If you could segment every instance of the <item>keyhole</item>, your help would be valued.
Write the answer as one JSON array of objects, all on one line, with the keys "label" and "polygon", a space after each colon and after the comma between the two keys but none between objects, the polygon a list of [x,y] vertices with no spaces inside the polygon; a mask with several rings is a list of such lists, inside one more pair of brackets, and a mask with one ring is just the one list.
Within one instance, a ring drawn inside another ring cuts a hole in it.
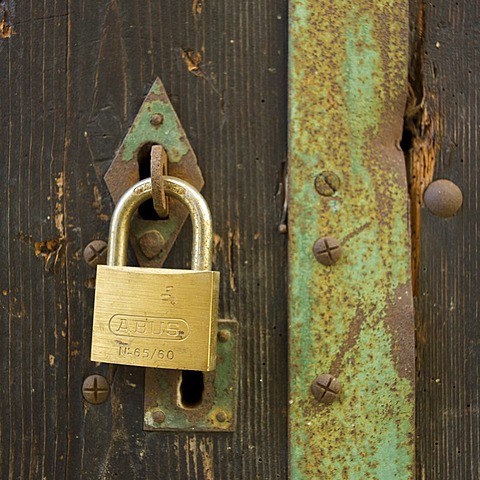
[{"label": "keyhole", "polygon": [[[158,144],[149,142],[144,144],[138,151],[137,159],[139,171],[140,180],[151,177],[151,150],[152,146]],[[153,201],[154,200],[150,199],[141,204],[138,210],[140,217],[145,220],[160,220],[160,219],[155,210],[153,205]]]},{"label": "keyhole", "polygon": [[204,377],[203,372],[186,370],[182,372],[182,377],[180,387],[180,401],[183,408],[196,408],[202,404],[204,388]]}]

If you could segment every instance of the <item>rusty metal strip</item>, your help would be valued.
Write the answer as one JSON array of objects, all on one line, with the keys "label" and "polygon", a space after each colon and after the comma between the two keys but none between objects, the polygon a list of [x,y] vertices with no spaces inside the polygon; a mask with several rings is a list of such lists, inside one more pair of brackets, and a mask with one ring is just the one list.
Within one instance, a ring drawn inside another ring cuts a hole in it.
[{"label": "rusty metal strip", "polygon": [[[319,2],[315,0],[292,0],[290,5],[289,110],[289,182],[290,340],[290,478],[295,479],[413,479],[414,451],[414,332],[411,287],[408,200],[404,157],[400,148],[406,93],[408,29],[407,0],[371,0]],[[342,385],[342,392],[331,405],[319,404],[309,389],[316,376],[323,373],[333,375]],[[342,248],[342,256],[335,265],[325,266],[316,261],[312,248],[318,238],[336,236]],[[315,190],[315,179],[321,172],[326,180],[332,171],[340,181],[330,188]]]}]

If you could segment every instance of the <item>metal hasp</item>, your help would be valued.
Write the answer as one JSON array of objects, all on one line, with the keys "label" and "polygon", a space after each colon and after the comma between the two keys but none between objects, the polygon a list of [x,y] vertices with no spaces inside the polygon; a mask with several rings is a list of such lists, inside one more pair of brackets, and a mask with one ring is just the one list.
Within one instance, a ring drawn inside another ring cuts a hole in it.
[{"label": "metal hasp", "polygon": [[[292,480],[330,479],[412,479],[414,463],[414,332],[411,281],[408,195],[404,157],[400,147],[406,95],[408,42],[408,1],[340,1],[292,0],[290,4],[289,35],[289,159],[290,369],[290,471]],[[317,402],[311,390],[312,383],[322,373],[341,381],[342,388],[334,402],[328,405]],[[318,238],[335,236],[342,247],[342,255],[334,265],[323,265],[316,261],[312,248]],[[339,179],[326,195],[318,191],[318,175],[330,171]]]},{"label": "metal hasp", "polygon": [[[204,182],[196,157],[163,86],[162,82],[157,78],[148,93],[136,117],[105,176],[105,181],[113,199],[116,204],[123,194],[132,186],[139,181],[141,164],[148,158],[153,145],[160,145],[165,149],[168,159],[168,175],[185,180],[200,191]],[[188,215],[188,211],[176,199],[169,199],[168,218],[155,220],[143,218],[139,212],[135,213],[132,219],[130,233],[130,241],[140,266],[149,267],[161,267],[165,260]]]},{"label": "metal hasp", "polygon": [[235,425],[237,394],[237,364],[238,322],[231,320],[218,320],[217,366],[215,372],[207,372],[203,374],[203,390],[197,405],[191,405],[185,404],[182,399],[182,380],[183,372],[179,371],[156,369],[147,369],[145,379],[144,422],[144,430],[166,430],[227,432],[234,431]]}]

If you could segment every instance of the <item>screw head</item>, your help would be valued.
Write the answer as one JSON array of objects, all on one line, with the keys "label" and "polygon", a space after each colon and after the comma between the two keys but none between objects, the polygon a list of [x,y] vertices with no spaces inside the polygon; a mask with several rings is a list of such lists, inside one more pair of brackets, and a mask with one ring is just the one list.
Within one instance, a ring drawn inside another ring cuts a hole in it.
[{"label": "screw head", "polygon": [[313,247],[313,252],[315,257],[318,262],[326,266],[329,266],[334,264],[340,259],[341,255],[341,247],[337,239],[333,237],[325,237],[317,240]]},{"label": "screw head", "polygon": [[223,329],[219,331],[217,335],[218,341],[222,342],[223,343],[227,342],[230,338],[230,331],[226,329]]},{"label": "screw head", "polygon": [[333,196],[336,191],[340,188],[340,179],[334,172],[326,171],[321,173],[316,176],[314,182],[315,188],[318,193],[323,196]]},{"label": "screw head", "polygon": [[428,186],[424,194],[424,202],[427,208],[435,215],[445,218],[454,216],[458,211],[462,205],[463,201],[463,195],[459,187],[448,179],[441,179],[433,182]]},{"label": "screw head", "polygon": [[328,404],[332,403],[338,396],[341,391],[341,385],[339,381],[330,374],[321,374],[314,380],[311,386],[311,392],[317,401],[321,403]]},{"label": "screw head", "polygon": [[151,116],[150,121],[151,125],[155,127],[159,127],[163,122],[164,118],[162,114],[156,113]]},{"label": "screw head", "polygon": [[216,420],[221,423],[225,422],[227,420],[227,416],[225,412],[224,411],[220,411],[216,413]]},{"label": "screw head", "polygon": [[84,259],[87,264],[94,268],[98,265],[105,265],[107,260],[107,243],[102,240],[93,240],[84,248],[83,255]]},{"label": "screw head", "polygon": [[160,410],[159,410],[152,412],[152,417],[154,422],[160,424],[164,422],[166,418],[166,416],[164,412]]},{"label": "screw head", "polygon": [[149,259],[153,259],[161,253],[163,248],[165,244],[165,241],[161,233],[156,230],[151,230],[146,232],[142,235],[138,241],[141,250],[144,256]]},{"label": "screw head", "polygon": [[84,379],[82,387],[82,393],[84,398],[86,402],[93,404],[100,404],[106,401],[109,395],[110,391],[110,386],[104,376],[99,375],[95,374],[87,377]]}]

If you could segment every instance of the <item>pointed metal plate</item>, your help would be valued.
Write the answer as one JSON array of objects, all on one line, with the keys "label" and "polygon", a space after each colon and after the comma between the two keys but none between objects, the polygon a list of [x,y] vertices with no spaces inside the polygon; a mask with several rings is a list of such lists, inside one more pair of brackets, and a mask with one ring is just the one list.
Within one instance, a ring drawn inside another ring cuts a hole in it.
[{"label": "pointed metal plate", "polygon": [[[170,101],[161,80],[157,78],[148,93],[136,117],[105,176],[105,181],[116,204],[125,191],[141,179],[139,162],[148,154],[152,145],[162,145],[168,154],[168,174],[185,180],[200,190],[204,186],[204,181],[196,157]],[[177,200],[169,199],[169,218],[164,220],[144,219],[138,211],[134,216],[131,223],[130,240],[140,266],[153,267],[161,267],[188,215],[186,208]]]}]

